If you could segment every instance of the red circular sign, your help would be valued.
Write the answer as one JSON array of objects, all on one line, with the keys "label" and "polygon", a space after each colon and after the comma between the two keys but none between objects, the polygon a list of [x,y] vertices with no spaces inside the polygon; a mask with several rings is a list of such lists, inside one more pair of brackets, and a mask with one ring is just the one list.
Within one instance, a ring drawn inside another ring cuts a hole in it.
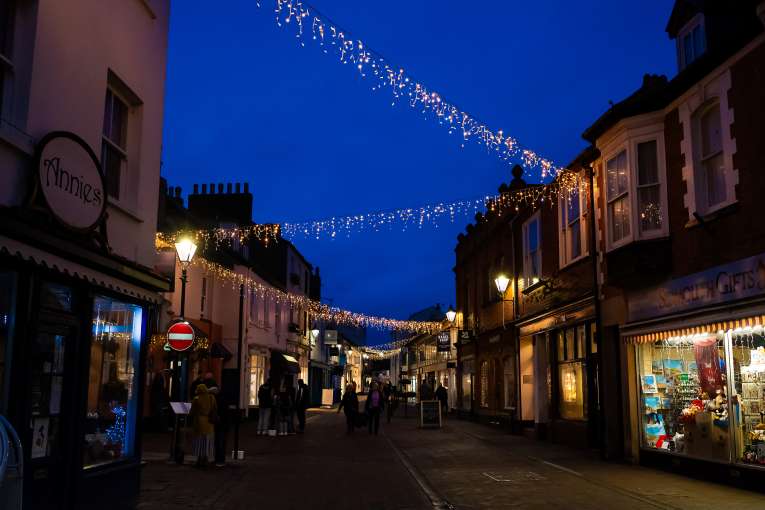
[{"label": "red circular sign", "polygon": [[189,323],[185,321],[173,323],[167,330],[167,342],[172,349],[178,351],[184,351],[190,348],[194,341],[194,329]]}]

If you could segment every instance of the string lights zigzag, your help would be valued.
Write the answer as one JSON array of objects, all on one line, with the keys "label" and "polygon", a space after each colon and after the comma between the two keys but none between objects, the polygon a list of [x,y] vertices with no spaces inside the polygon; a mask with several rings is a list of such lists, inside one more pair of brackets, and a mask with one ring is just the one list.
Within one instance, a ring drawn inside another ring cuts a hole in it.
[{"label": "string lights zigzag", "polygon": [[[409,331],[423,333],[435,331],[440,328],[440,324],[436,322],[409,321],[386,318],[354,312],[321,303],[304,296],[286,292],[263,284],[254,279],[231,270],[201,257],[195,257],[190,265],[198,267],[207,274],[212,274],[217,278],[228,282],[232,285],[232,289],[236,289],[239,285],[244,285],[248,292],[254,292],[262,299],[267,297],[280,304],[284,304],[293,308],[301,308],[309,312],[313,319],[343,325],[359,327],[370,327],[375,329]],[[159,247],[163,247],[162,243],[158,243]]]},{"label": "string lights zigzag", "polygon": [[[305,40],[309,39],[319,46],[325,54],[334,54],[341,63],[354,65],[360,76],[372,80],[372,91],[389,89],[392,95],[392,106],[404,100],[412,107],[447,128],[449,134],[461,131],[463,148],[466,141],[478,143],[508,162],[519,161],[529,168],[538,168],[541,172],[541,178],[555,177],[561,170],[551,160],[544,158],[534,151],[523,146],[514,137],[505,135],[502,129],[495,131],[472,115],[445,99],[443,95],[415,79],[400,66],[396,66],[378,52],[371,49],[359,39],[354,37],[309,3],[299,0],[274,0],[275,23],[281,28],[292,29],[301,46],[305,46]],[[263,2],[259,1],[255,3],[259,8]]]},{"label": "string lights zigzag", "polygon": [[437,228],[440,222],[454,223],[458,217],[463,218],[479,212],[499,214],[507,210],[517,211],[524,205],[534,206],[544,203],[552,205],[557,196],[571,197],[572,193],[587,186],[576,173],[563,172],[552,182],[543,186],[532,186],[485,197],[430,204],[422,206],[333,217],[324,219],[290,223],[258,224],[225,228],[200,229],[169,234],[159,233],[158,238],[171,245],[180,235],[191,235],[199,245],[211,248],[234,241],[243,242],[253,237],[267,243],[282,237],[290,240],[295,238],[334,239],[341,237],[348,237],[357,232],[375,232],[399,228],[403,231],[431,226]]}]

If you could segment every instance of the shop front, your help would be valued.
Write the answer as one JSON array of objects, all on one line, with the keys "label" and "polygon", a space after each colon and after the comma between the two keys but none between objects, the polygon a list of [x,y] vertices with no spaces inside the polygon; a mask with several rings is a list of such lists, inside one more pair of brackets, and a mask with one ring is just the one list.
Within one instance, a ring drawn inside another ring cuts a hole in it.
[{"label": "shop front", "polygon": [[748,259],[669,282],[660,287],[633,297],[629,304],[630,323],[621,329],[634,372],[630,395],[636,442],[633,446],[642,463],[680,469],[690,474],[748,485],[761,484],[765,476],[765,276],[761,272],[765,255]]},{"label": "shop front", "polygon": [[519,394],[520,402],[518,414],[527,435],[532,433],[536,438],[578,447],[598,447],[600,425],[598,375],[599,365],[599,352],[596,331],[596,324],[592,299],[586,299],[519,323]]}]

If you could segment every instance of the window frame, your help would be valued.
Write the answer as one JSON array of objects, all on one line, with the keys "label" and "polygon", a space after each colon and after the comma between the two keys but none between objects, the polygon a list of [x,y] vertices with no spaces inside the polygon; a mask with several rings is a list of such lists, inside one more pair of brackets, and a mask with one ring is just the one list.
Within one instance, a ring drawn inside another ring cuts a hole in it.
[{"label": "window frame", "polygon": [[[124,117],[122,120],[122,128],[124,139],[124,147],[107,135],[107,122],[103,123],[101,136],[102,140],[101,155],[102,172],[106,180],[108,178],[105,157],[106,150],[108,149],[115,152],[120,161],[119,180],[117,187],[117,196],[107,193],[109,200],[120,202],[125,200],[125,187],[126,183],[124,174],[129,166],[129,160],[128,145],[129,147],[130,111],[131,107],[129,101],[119,93],[113,85],[109,84],[106,89],[104,108],[104,120],[106,120],[106,112],[111,100],[111,108],[109,108],[109,124],[112,124],[114,117],[114,103],[118,101],[124,108]],[[107,181],[107,188],[110,187]]]},{"label": "window frame", "polygon": [[[694,191],[696,198],[695,210],[703,216],[711,214],[731,204],[732,202],[730,181],[731,177],[726,164],[725,138],[724,127],[724,119],[720,97],[712,96],[696,108],[690,115],[691,129],[691,154],[694,177]],[[708,190],[705,185],[707,177],[705,163],[721,155],[723,176],[725,181],[724,188],[724,200],[711,206],[701,206],[702,203],[708,203]],[[703,147],[702,117],[714,108],[718,109],[720,125],[720,149],[709,156],[702,154]]]},{"label": "window frame", "polygon": [[563,268],[589,256],[589,244],[587,241],[589,234],[589,186],[581,175],[584,171],[580,171],[577,176],[578,186],[579,213],[578,217],[580,236],[580,252],[578,256],[572,258],[571,243],[571,237],[568,232],[573,222],[568,216],[569,209],[568,204],[570,196],[568,197],[563,194],[559,197],[558,205],[559,249],[560,268]]},{"label": "window frame", "polygon": [[8,86],[12,78],[15,69],[13,56],[16,22],[16,0],[8,0],[5,8],[7,11],[7,26],[3,30],[7,40],[0,40],[0,119],[7,118],[6,111],[10,105],[11,99],[9,98],[12,87]]},{"label": "window frame", "polygon": [[[656,122],[645,122],[646,119],[638,119],[639,124],[626,127],[622,125],[621,133],[612,140],[605,144],[601,151],[603,155],[601,160],[602,184],[606,220],[604,224],[606,241],[606,251],[609,252],[636,241],[648,240],[666,237],[669,235],[668,215],[666,154],[662,116],[658,117]],[[656,142],[659,195],[662,218],[661,228],[643,232],[640,227],[638,204],[639,187],[638,182],[638,145],[647,142]],[[627,191],[630,210],[629,218],[630,234],[617,241],[613,241],[613,231],[611,223],[610,203],[621,196],[613,197],[609,196],[607,169],[607,162],[616,157],[622,150],[626,151],[627,171]]]},{"label": "window frame", "polygon": [[[537,210],[534,214],[529,217],[523,224],[522,230],[523,240],[523,288],[528,288],[537,283],[542,277],[542,243],[541,220],[541,210]],[[537,249],[534,256],[538,258],[538,270],[539,274],[535,275],[530,275],[531,267],[531,255],[529,251],[529,232],[530,226],[536,221],[537,237]],[[532,281],[535,277],[537,281]]]},{"label": "window frame", "polygon": [[[678,67],[680,71],[684,70],[687,66],[698,60],[701,56],[706,54],[708,50],[707,43],[705,18],[703,13],[698,13],[686,23],[686,24],[678,33],[676,39],[676,44],[678,63]],[[698,54],[695,53],[696,44],[694,39],[693,43],[694,53],[693,58],[689,61],[685,49],[684,40],[689,35],[693,38],[693,33],[697,26],[701,28],[703,47],[702,51]]]}]

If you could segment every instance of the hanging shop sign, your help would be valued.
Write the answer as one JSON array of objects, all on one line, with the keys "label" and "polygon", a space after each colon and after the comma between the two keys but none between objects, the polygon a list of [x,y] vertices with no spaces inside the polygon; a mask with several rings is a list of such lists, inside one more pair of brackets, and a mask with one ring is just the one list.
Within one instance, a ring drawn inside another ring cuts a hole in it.
[{"label": "hanging shop sign", "polygon": [[104,216],[106,205],[105,185],[99,161],[94,152],[81,137],[69,132],[51,132],[39,142],[37,153],[37,188],[54,217],[62,224],[71,229],[79,231],[89,231],[98,225]]},{"label": "hanging shop sign", "polygon": [[462,343],[467,343],[471,342],[474,338],[474,334],[472,330],[460,330],[459,333],[459,342]]},{"label": "hanging shop sign", "polygon": [[628,313],[630,322],[660,316],[672,314],[705,306],[729,302],[765,294],[765,253],[716,267],[707,270],[670,281],[663,285],[629,298]]},{"label": "hanging shop sign", "polygon": [[438,334],[437,341],[437,352],[448,352],[451,350],[450,339],[450,331],[443,331]]},{"label": "hanging shop sign", "polygon": [[337,345],[337,330],[325,330],[324,335],[324,341],[325,345]]},{"label": "hanging shop sign", "polygon": [[192,345],[195,337],[194,330],[190,323],[183,321],[178,321],[168,327],[167,334],[167,341],[170,348],[176,351],[187,351]]}]

